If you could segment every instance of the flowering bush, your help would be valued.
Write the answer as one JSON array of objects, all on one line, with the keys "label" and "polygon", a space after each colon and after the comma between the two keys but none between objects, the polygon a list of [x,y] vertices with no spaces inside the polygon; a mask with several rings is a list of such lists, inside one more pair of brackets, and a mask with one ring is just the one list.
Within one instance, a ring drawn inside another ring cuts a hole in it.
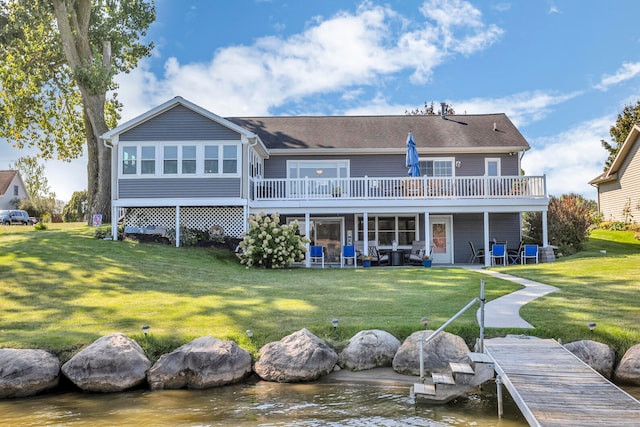
[{"label": "flowering bush", "polygon": [[279,214],[275,213],[270,216],[262,212],[249,217],[249,229],[247,233],[243,233],[243,239],[240,244],[240,251],[238,255],[240,262],[248,267],[254,265],[266,268],[280,268],[290,266],[293,262],[305,260],[306,244],[309,240],[298,234],[299,227],[297,220],[287,225],[281,225]]}]

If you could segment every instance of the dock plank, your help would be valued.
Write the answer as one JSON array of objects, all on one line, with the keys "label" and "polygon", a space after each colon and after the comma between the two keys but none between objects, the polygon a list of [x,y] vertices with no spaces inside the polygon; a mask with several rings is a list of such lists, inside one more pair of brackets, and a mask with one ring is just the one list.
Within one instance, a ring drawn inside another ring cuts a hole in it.
[{"label": "dock plank", "polygon": [[555,341],[549,340],[511,337],[488,340],[484,343],[485,352],[494,360],[496,371],[502,378],[504,384],[529,423],[536,426],[635,426],[640,425],[640,402],[603,377]]}]

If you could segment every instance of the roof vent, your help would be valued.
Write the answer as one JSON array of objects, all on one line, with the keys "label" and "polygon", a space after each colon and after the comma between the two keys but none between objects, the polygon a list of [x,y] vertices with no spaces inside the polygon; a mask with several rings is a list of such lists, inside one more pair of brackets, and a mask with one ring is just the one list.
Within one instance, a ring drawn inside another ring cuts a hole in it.
[{"label": "roof vent", "polygon": [[493,130],[496,131],[497,131],[497,124],[495,121],[493,124]]},{"label": "roof vent", "polygon": [[444,119],[446,118],[446,112],[447,104],[445,102],[441,102],[441,118]]}]

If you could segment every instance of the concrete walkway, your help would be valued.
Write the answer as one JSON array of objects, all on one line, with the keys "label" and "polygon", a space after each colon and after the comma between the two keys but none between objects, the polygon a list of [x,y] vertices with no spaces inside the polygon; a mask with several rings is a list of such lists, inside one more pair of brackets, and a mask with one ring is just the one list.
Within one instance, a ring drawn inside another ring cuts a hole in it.
[{"label": "concrete walkway", "polygon": [[[534,329],[533,326],[520,317],[519,312],[520,308],[530,301],[555,291],[559,289],[556,287],[494,271],[487,270],[478,265],[463,266],[465,268],[505,280],[514,282],[526,287],[525,288],[506,295],[491,301],[485,304],[485,327],[490,328],[511,328]],[[478,309],[477,316],[479,321],[480,314]]]}]

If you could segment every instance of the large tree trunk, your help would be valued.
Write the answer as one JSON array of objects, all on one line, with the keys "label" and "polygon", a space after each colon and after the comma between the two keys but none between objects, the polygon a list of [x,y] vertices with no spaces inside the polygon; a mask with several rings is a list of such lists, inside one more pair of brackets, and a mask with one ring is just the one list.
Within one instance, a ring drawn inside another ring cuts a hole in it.
[{"label": "large tree trunk", "polygon": [[[105,118],[105,110],[106,88],[98,90],[86,86],[81,82],[76,81],[81,93],[83,101],[83,113],[87,143],[88,165],[88,186],[89,214],[102,214],[104,222],[111,222],[111,193],[110,189],[111,177],[111,159],[109,149],[102,144],[101,135],[108,130]],[[94,58],[90,47],[88,34],[91,11],[91,0],[77,0],[67,5],[64,0],[51,0],[55,15],[65,55],[69,66],[74,70],[94,63]]]}]

